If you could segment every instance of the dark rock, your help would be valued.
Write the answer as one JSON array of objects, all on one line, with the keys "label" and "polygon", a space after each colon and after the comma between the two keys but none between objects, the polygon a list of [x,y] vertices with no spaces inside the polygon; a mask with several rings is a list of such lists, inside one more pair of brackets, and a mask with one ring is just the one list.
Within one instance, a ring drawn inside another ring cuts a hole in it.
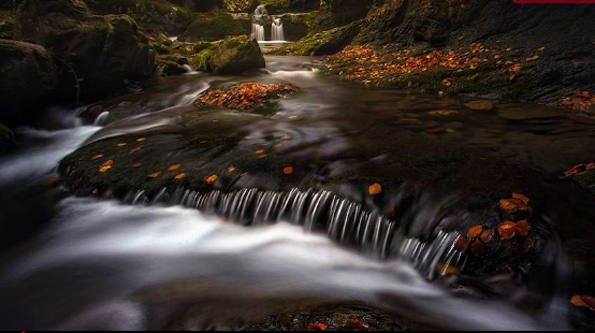
[{"label": "dark rock", "polygon": [[3,107],[0,113],[0,121],[9,125],[20,124],[34,117],[38,106],[43,105],[57,86],[57,71],[55,63],[45,48],[41,46],[24,42],[11,40],[0,40],[0,98],[3,102]]},{"label": "dark rock", "polygon": [[318,12],[312,12],[310,13],[304,13],[296,14],[290,13],[282,15],[281,18],[284,28],[285,39],[289,41],[296,41],[304,37],[313,31],[313,27],[314,21]]},{"label": "dark rock", "polygon": [[81,96],[85,98],[92,98],[105,95],[123,87],[131,80],[144,80],[154,73],[154,52],[149,46],[148,39],[139,30],[134,20],[126,15],[111,15],[101,16],[91,15],[85,3],[79,0],[52,0],[48,1],[32,0],[25,0],[19,7],[17,14],[16,34],[19,38],[41,44],[53,52],[56,61],[62,69],[62,76],[60,92],[65,97]]},{"label": "dark rock", "polygon": [[193,67],[198,70],[210,72],[218,74],[236,74],[265,67],[265,61],[257,41],[246,36],[237,36],[235,37],[229,37],[222,41],[216,43],[196,55],[193,60]]},{"label": "dark rock", "polygon": [[228,11],[234,13],[252,13],[260,3],[260,0],[223,0],[223,8]]},{"label": "dark rock", "polygon": [[344,25],[348,23],[365,17],[374,1],[372,0],[320,0],[320,10],[321,12],[317,20],[316,25],[318,31],[336,27]]},{"label": "dark rock", "polygon": [[1,123],[0,124],[0,154],[8,151],[15,147],[15,136],[13,132],[8,128]]},{"label": "dark rock", "polygon": [[228,36],[247,34],[247,32],[240,22],[233,17],[230,13],[218,10],[202,14],[197,14],[195,18],[185,31],[179,38],[180,40],[187,41],[200,41],[198,40],[213,41],[220,40]]}]

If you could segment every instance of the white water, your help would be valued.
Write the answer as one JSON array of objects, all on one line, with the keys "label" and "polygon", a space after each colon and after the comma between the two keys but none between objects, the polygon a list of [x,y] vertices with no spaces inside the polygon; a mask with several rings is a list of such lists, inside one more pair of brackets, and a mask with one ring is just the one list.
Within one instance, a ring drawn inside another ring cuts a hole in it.
[{"label": "white water", "polygon": [[252,30],[251,34],[252,38],[253,38],[260,42],[261,41],[265,41],[265,31],[264,26],[258,23],[253,23],[252,26]]},{"label": "white water", "polygon": [[[561,320],[556,326],[545,326],[508,306],[494,302],[457,299],[428,283],[408,264],[397,261],[381,263],[339,247],[324,236],[304,233],[300,227],[283,223],[272,226],[247,229],[192,210],[175,207],[144,207],[126,206],[111,201],[101,202],[91,199],[69,198],[60,203],[61,214],[52,221],[49,228],[32,244],[38,244],[29,254],[3,269],[1,297],[6,300],[13,293],[20,293],[20,299],[11,305],[17,309],[35,304],[35,310],[30,313],[31,326],[48,325],[53,328],[87,328],[90,323],[101,328],[144,329],[146,315],[141,306],[127,297],[141,288],[171,281],[196,278],[243,284],[257,284],[268,292],[299,294],[313,294],[375,302],[380,292],[393,298],[404,307],[397,309],[430,325],[455,329],[539,329],[566,328]],[[58,322],[53,322],[52,314],[63,314],[74,308],[78,309]],[[57,303],[51,298],[53,294],[70,295]],[[87,293],[80,290],[102,294],[86,302]],[[29,285],[44,286],[33,292],[26,292]],[[124,322],[113,322],[113,313],[118,313]],[[76,275],[76,284],[68,283]],[[34,317],[36,313],[42,313],[43,317]]]},{"label": "white water", "polygon": [[272,26],[271,27],[271,31],[272,41],[283,41],[285,40],[283,23],[281,19],[281,18],[276,17],[278,18],[273,18]]}]

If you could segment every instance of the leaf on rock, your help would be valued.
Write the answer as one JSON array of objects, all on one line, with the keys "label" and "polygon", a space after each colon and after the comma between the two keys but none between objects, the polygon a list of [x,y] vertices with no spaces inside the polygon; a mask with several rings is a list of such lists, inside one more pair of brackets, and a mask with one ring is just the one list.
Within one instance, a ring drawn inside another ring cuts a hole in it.
[{"label": "leaf on rock", "polygon": [[505,241],[510,239],[514,237],[516,233],[516,223],[511,221],[505,221],[501,223],[500,223],[498,227],[498,232],[501,240]]},{"label": "leaf on rock", "polygon": [[141,148],[143,147],[139,146],[137,147],[136,147],[130,150],[129,154],[133,154],[143,149]]},{"label": "leaf on rock", "polygon": [[170,171],[175,171],[181,168],[181,164],[172,164],[174,165],[170,165],[167,170]]},{"label": "leaf on rock", "polygon": [[161,174],[163,172],[159,171],[157,172],[155,172],[148,175],[148,177],[153,179],[158,178]]},{"label": "leaf on rock", "polygon": [[576,306],[581,307],[586,307],[593,311],[595,311],[595,297],[586,295],[575,295],[571,297],[571,303]]},{"label": "leaf on rock", "polygon": [[217,181],[219,177],[215,174],[208,176],[204,178],[204,180],[206,183],[211,184]]},{"label": "leaf on rock", "polygon": [[468,241],[468,240],[462,237],[460,237],[454,242],[454,246],[456,250],[460,252],[464,252],[468,247],[469,242]]},{"label": "leaf on rock", "polygon": [[368,326],[364,324],[364,323],[357,319],[349,319],[344,326],[344,328],[346,328],[356,330],[364,330],[368,328]]},{"label": "leaf on rock", "polygon": [[98,170],[99,173],[105,173],[111,169],[113,164],[113,160],[109,160],[102,164],[102,165]]},{"label": "leaf on rock", "polygon": [[478,236],[482,233],[483,227],[482,225],[477,225],[469,228],[467,232],[467,237],[468,239],[472,239]]},{"label": "leaf on rock", "polygon": [[92,160],[97,160],[102,158],[106,155],[102,154],[96,154],[98,155],[94,155],[91,159]]},{"label": "leaf on rock", "polygon": [[144,137],[140,137],[142,138],[138,138],[136,141],[140,143],[141,142],[147,141],[146,140],[146,138]]},{"label": "leaf on rock", "polygon": [[283,173],[286,175],[290,175],[294,173],[294,168],[292,166],[288,166],[283,168]]},{"label": "leaf on rock", "polygon": [[517,222],[515,227],[516,229],[516,233],[520,235],[521,236],[528,236],[530,229],[531,231],[531,226],[528,222],[527,220],[522,220]]},{"label": "leaf on rock", "polygon": [[512,198],[515,199],[521,200],[525,205],[528,205],[530,200],[526,195],[519,193],[512,193]]},{"label": "leaf on rock", "polygon": [[375,184],[370,185],[368,189],[369,194],[372,195],[376,195],[381,193],[382,192],[382,188],[381,184],[377,183],[373,183]]},{"label": "leaf on rock", "polygon": [[490,229],[486,229],[481,233],[480,238],[482,242],[487,244],[493,240],[494,232],[494,231]]},{"label": "leaf on rock", "polygon": [[181,173],[177,175],[173,178],[176,180],[181,180],[185,178],[186,178],[187,174],[185,173]]},{"label": "leaf on rock", "polygon": [[318,322],[313,322],[315,323],[311,323],[307,326],[307,330],[312,331],[322,331],[326,330],[328,326],[326,324]]},{"label": "leaf on rock", "polygon": [[142,165],[142,163],[138,162],[131,164],[131,167],[134,168],[140,168]]}]

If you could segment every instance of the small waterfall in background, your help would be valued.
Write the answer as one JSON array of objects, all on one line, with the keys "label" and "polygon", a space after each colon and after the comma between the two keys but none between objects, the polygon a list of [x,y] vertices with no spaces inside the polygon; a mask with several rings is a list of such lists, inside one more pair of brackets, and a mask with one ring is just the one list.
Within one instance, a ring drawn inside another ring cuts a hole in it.
[{"label": "small waterfall in background", "polygon": [[272,41],[283,41],[285,40],[283,23],[280,17],[275,17],[274,19],[273,17],[272,27],[271,29]]},{"label": "small waterfall in background", "polygon": [[254,16],[252,26],[252,31],[251,35],[258,41],[265,41],[265,26],[264,28],[265,21],[265,17],[269,16],[267,11],[265,5],[260,5],[255,9]]},{"label": "small waterfall in background", "polygon": [[265,39],[265,31],[264,26],[258,23],[252,23],[252,34],[251,32],[252,37],[258,41],[264,41]]}]

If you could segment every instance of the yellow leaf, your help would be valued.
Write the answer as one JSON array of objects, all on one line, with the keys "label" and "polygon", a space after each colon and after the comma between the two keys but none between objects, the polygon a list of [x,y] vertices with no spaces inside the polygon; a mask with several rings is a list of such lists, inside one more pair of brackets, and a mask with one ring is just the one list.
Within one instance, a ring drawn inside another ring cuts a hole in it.
[{"label": "yellow leaf", "polygon": [[146,138],[144,137],[140,137],[142,138],[139,138],[135,141],[139,142],[143,142],[146,141]]},{"label": "yellow leaf", "polygon": [[535,55],[526,59],[527,62],[535,61],[535,60],[539,59],[539,55]]}]

